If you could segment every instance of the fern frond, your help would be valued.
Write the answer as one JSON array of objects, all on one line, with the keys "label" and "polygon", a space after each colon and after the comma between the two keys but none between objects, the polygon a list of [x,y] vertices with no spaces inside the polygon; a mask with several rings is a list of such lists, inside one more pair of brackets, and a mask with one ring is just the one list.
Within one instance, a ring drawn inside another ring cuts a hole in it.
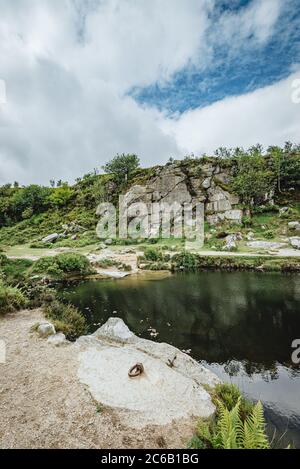
[{"label": "fern frond", "polygon": [[249,415],[244,423],[244,448],[251,449],[269,449],[270,445],[265,432],[265,424],[263,408],[261,402],[258,402],[253,409],[252,413]]}]

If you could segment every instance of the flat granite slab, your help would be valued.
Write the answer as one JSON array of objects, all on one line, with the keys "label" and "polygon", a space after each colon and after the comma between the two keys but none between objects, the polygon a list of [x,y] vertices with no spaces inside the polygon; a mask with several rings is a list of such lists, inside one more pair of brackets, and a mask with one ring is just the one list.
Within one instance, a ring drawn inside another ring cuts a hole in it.
[{"label": "flat granite slab", "polygon": [[[170,345],[142,339],[133,334],[120,318],[112,318],[91,336],[84,336],[77,340],[76,344],[79,349],[78,358],[79,362],[78,375],[79,380],[88,387],[94,399],[105,406],[112,407],[122,414],[122,418],[127,425],[136,428],[142,428],[150,424],[159,425],[164,425],[179,419],[187,419],[195,417],[208,418],[214,414],[215,408],[208,392],[204,389],[204,385],[212,387],[220,382],[217,376],[187,355]],[[142,363],[145,371],[138,378],[129,378],[128,371],[137,363]]]}]

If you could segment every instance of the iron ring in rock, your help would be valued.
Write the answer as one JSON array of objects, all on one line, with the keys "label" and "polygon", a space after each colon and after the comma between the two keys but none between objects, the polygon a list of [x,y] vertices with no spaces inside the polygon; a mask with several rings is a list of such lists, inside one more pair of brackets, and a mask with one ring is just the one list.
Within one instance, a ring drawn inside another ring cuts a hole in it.
[{"label": "iron ring in rock", "polygon": [[137,363],[129,370],[128,375],[130,378],[134,378],[139,376],[143,374],[144,372],[144,367],[142,363]]}]

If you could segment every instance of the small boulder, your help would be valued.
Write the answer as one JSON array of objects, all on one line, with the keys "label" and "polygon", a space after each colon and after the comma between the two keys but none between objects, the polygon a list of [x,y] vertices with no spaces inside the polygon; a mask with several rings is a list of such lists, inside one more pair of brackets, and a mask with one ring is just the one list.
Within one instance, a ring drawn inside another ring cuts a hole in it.
[{"label": "small boulder", "polygon": [[47,243],[52,243],[56,241],[59,237],[59,234],[55,233],[52,234],[48,236],[43,238],[42,241],[42,242],[46,244]]},{"label": "small boulder", "polygon": [[54,335],[51,335],[47,340],[48,343],[57,347],[67,344],[66,336],[62,333],[58,333]]},{"label": "small boulder", "polygon": [[300,232],[300,223],[298,222],[292,222],[288,223],[289,230],[290,229],[294,231],[299,232]]},{"label": "small boulder", "polygon": [[105,241],[105,245],[110,246],[113,244],[113,240],[111,239],[106,239]]},{"label": "small boulder", "polygon": [[291,237],[289,240],[291,245],[294,249],[300,249],[300,237]]},{"label": "small boulder", "polygon": [[232,234],[234,235],[231,235],[227,236],[226,240],[226,244],[225,245],[222,249],[222,250],[227,251],[236,251],[237,249],[236,239],[236,235]]},{"label": "small boulder", "polygon": [[121,342],[128,342],[129,340],[134,338],[134,335],[123,321],[118,318],[110,318],[103,326],[96,331],[93,335],[99,339],[104,337],[113,340],[118,340]]},{"label": "small boulder", "polygon": [[279,210],[279,215],[281,216],[289,212],[289,207],[288,207],[284,206],[286,207],[281,207]]},{"label": "small boulder", "polygon": [[253,232],[249,232],[247,235],[247,240],[249,241],[253,241],[254,239],[254,233]]},{"label": "small boulder", "polygon": [[50,323],[43,323],[38,326],[37,331],[40,337],[43,338],[47,338],[51,336],[56,334],[56,332],[54,326]]}]

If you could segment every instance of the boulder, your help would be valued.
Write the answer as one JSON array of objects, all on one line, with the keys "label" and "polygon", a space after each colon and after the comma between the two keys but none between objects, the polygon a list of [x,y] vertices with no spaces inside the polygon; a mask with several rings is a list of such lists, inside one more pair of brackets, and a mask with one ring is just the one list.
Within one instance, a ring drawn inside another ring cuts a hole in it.
[{"label": "boulder", "polygon": [[300,249],[300,237],[291,237],[289,240],[291,245],[294,249]]},{"label": "boulder", "polygon": [[42,239],[42,242],[46,244],[47,243],[52,243],[56,241],[59,237],[59,234],[58,233],[54,233],[52,234],[47,236]]},{"label": "boulder", "polygon": [[48,337],[56,334],[56,332],[54,326],[50,323],[45,323],[47,322],[43,323],[42,323],[38,326],[37,331],[40,337],[43,338],[48,338]]},{"label": "boulder", "polygon": [[287,206],[279,208],[279,215],[281,216],[289,212],[289,207],[285,207]]},{"label": "boulder", "polygon": [[66,340],[66,336],[62,333],[56,333],[58,334],[51,335],[47,340],[48,343],[57,347],[67,344],[69,342]]},{"label": "boulder", "polygon": [[253,241],[254,239],[254,233],[253,232],[249,232],[247,235],[247,240],[249,241]]},{"label": "boulder", "polygon": [[237,250],[237,246],[236,241],[237,239],[235,234],[233,234],[226,237],[226,243],[222,250],[227,251],[235,251]]},{"label": "boulder", "polygon": [[[217,376],[187,355],[170,345],[142,339],[133,334],[120,318],[112,318],[92,336],[82,337],[76,341],[76,345],[79,349],[79,365],[78,376],[81,382],[88,387],[94,399],[104,405],[114,408],[126,425],[135,428],[143,428],[148,425],[166,425],[175,420],[194,418],[209,418],[214,414],[215,408],[205,386],[215,386],[220,381]],[[142,363],[145,371],[136,378],[129,378],[128,371],[137,363]]]},{"label": "boulder", "polygon": [[296,222],[292,222],[288,223],[288,227],[292,230],[298,232],[300,232],[300,223],[295,221]]},{"label": "boulder", "polygon": [[105,245],[110,246],[113,244],[113,240],[111,239],[106,239],[105,241]]}]

